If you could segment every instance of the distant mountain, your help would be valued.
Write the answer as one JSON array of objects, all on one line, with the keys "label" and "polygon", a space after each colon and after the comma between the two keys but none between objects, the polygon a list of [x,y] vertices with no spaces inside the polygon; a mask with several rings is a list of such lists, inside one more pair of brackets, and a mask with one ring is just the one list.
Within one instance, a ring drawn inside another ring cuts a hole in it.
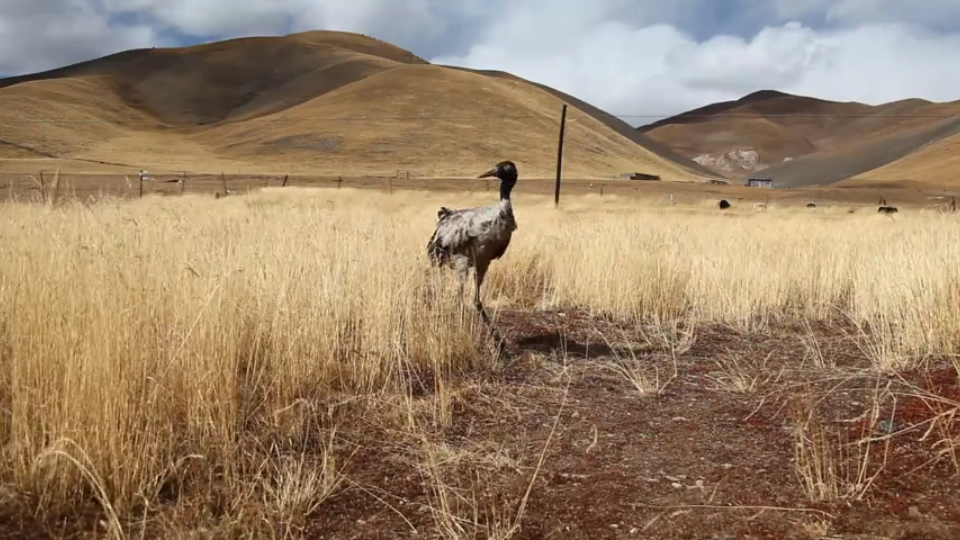
[{"label": "distant mountain", "polygon": [[[950,152],[943,149],[952,148],[954,137],[960,133],[960,123],[952,116],[960,114],[960,102],[934,103],[920,99],[910,99],[874,106],[853,102],[838,102],[766,90],[750,94],[738,100],[716,103],[638,128],[643,133],[697,162],[740,179],[753,174],[774,177],[775,186],[788,187],[831,184],[853,178],[868,178],[872,181],[948,181],[948,170],[956,172]],[[937,148],[942,148],[936,156],[932,152]]]},{"label": "distant mountain", "polygon": [[555,90],[509,75],[433,65],[406,50],[372,38],[352,33],[317,31],[278,37],[241,38],[182,48],[132,50],[41,73],[0,79],[0,163],[39,157],[129,165],[160,171],[347,174],[352,175],[391,173],[400,168],[422,176],[473,176],[503,158],[517,161],[524,177],[551,177],[555,170],[558,113],[562,100],[570,103],[570,115],[578,120],[567,132],[563,168],[569,176],[598,177],[633,172],[657,173],[665,180],[698,180],[712,172],[646,137],[618,119],[583,118],[600,110]]}]

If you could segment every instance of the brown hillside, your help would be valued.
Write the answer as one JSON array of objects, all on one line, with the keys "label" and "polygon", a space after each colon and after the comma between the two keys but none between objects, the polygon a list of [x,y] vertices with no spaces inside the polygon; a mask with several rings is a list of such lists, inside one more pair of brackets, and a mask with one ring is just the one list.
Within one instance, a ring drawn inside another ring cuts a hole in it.
[{"label": "brown hillside", "polygon": [[[0,80],[0,122],[8,126],[0,140],[0,169],[26,157],[89,161],[148,168],[155,171],[344,174],[386,174],[401,168],[423,176],[472,176],[498,159],[513,158],[528,177],[554,174],[558,115],[562,96],[522,79],[432,65],[409,52],[366,36],[336,32],[310,32],[281,37],[242,38],[190,47],[129,51],[47,72]],[[596,177],[638,171],[661,175],[666,180],[696,180],[711,172],[653,143],[646,147],[643,140],[609,122],[583,117],[588,114],[571,103],[563,169],[570,175]]]},{"label": "brown hillside", "polygon": [[[960,133],[960,118],[947,117],[925,126],[901,129],[880,137],[865,137],[862,142],[853,143],[838,150],[816,152],[764,170],[763,174],[772,178],[778,187],[800,187],[840,183],[844,186],[850,186],[848,180],[883,167],[920,151],[934,142]],[[909,183],[915,186],[930,182],[924,179],[912,178]]]},{"label": "brown hillside", "polygon": [[759,91],[734,101],[716,103],[638,128],[650,137],[679,151],[685,156],[719,170],[741,175],[837,145],[841,142],[831,138],[831,133],[848,120],[848,116],[865,114],[869,110],[869,106],[854,102],[842,103],[772,91]]},{"label": "brown hillside", "polygon": [[[757,171],[774,178],[778,186],[789,187],[830,184],[850,178],[912,178],[932,170],[951,171],[952,165],[940,162],[947,152],[927,153],[939,140],[951,137],[960,127],[950,117],[960,112],[960,103],[934,103],[918,98],[871,106],[853,102],[840,103],[764,90],[738,100],[714,104],[639,128],[652,138],[670,146],[685,156],[741,178]],[[907,158],[911,164],[888,169],[887,165]],[[880,176],[870,175],[878,167],[887,171]]]},{"label": "brown hillside", "polygon": [[955,134],[925,146],[901,159],[839,183],[844,187],[864,186],[873,184],[900,185],[933,184],[955,188],[960,187],[960,134]]}]

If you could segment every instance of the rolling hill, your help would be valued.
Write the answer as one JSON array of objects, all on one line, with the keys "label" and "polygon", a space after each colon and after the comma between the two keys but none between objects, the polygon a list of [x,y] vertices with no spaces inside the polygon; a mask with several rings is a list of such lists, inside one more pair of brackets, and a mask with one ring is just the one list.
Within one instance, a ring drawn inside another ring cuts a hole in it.
[{"label": "rolling hill", "polygon": [[527,177],[554,175],[559,113],[562,101],[571,104],[563,161],[566,175],[590,178],[633,172],[657,173],[665,180],[694,180],[713,175],[712,171],[655,142],[618,119],[588,117],[602,111],[555,90],[507,74],[433,65],[407,51],[373,38],[351,33],[316,31],[273,37],[240,38],[182,48],[132,50],[40,73],[0,79],[0,171],[29,159],[55,159],[172,171],[373,175],[408,169],[412,175],[431,177],[474,176],[500,159],[514,159]]},{"label": "rolling hill", "polygon": [[799,187],[835,184],[850,186],[883,183],[956,183],[950,176],[958,163],[949,149],[960,147],[960,102],[935,103],[919,99],[910,99],[874,106],[853,102],[836,102],[772,91],[760,91],[734,101],[716,103],[638,128],[645,135],[700,163],[739,179],[754,174],[773,178],[777,187]]}]

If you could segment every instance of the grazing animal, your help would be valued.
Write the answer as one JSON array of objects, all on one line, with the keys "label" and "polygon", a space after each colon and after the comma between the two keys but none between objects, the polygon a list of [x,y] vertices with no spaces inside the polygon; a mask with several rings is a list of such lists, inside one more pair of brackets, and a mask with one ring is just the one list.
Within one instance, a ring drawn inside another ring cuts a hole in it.
[{"label": "grazing animal", "polygon": [[458,272],[460,283],[460,297],[462,302],[465,282],[469,269],[473,268],[475,272],[474,305],[484,322],[489,323],[489,318],[484,310],[480,295],[481,287],[491,262],[502,257],[509,246],[513,232],[517,229],[511,197],[511,192],[517,182],[518,172],[516,165],[511,161],[501,161],[494,168],[479,176],[479,178],[497,177],[500,181],[500,201],[494,205],[453,210],[442,206],[437,213],[438,223],[427,245],[427,250],[432,266],[453,268]]},{"label": "grazing animal", "polygon": [[732,205],[725,199],[721,199],[718,204],[719,208],[722,210],[729,208]]},{"label": "grazing animal", "polygon": [[879,206],[878,209],[878,213],[889,214],[896,213],[898,212],[898,208],[894,206]]}]

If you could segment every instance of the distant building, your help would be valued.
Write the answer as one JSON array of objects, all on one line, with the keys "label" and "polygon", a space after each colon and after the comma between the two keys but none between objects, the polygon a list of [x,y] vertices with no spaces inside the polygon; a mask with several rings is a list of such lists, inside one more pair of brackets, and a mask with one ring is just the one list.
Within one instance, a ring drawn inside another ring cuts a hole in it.
[{"label": "distant building", "polygon": [[624,177],[628,179],[635,180],[639,180],[660,181],[661,177],[657,175],[648,174],[644,173],[635,172],[633,173],[626,173],[622,175]]},{"label": "distant building", "polygon": [[770,178],[749,178],[747,185],[750,187],[773,188],[773,180]]}]

